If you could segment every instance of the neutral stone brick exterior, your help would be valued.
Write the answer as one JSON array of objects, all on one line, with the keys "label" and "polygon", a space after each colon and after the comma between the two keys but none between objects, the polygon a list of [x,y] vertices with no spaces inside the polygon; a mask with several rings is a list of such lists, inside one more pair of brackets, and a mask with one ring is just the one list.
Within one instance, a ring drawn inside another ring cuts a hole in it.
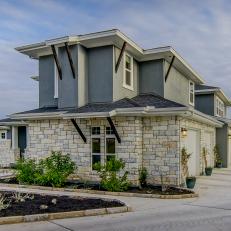
[{"label": "neutral stone brick exterior", "polygon": [[[138,184],[139,174],[139,169],[143,167],[147,168],[148,172],[148,182],[158,184],[164,183],[174,185],[179,185],[184,182],[184,178],[181,174],[181,150],[184,145],[184,140],[181,135],[181,128],[194,129],[198,130],[200,134],[200,148],[206,147],[204,136],[205,132],[211,133],[212,139],[212,146],[215,146],[215,128],[206,124],[197,122],[189,119],[175,116],[161,117],[137,117],[132,116],[128,117],[117,117],[112,119],[120,136],[121,140],[120,145],[116,140],[116,157],[124,160],[126,164],[126,170],[129,171],[129,178],[134,184]],[[61,151],[64,153],[69,153],[78,166],[77,175],[86,180],[98,180],[98,176],[96,172],[91,170],[91,126],[100,126],[101,132],[101,152],[104,153],[105,147],[105,128],[109,126],[108,122],[106,118],[96,118],[94,119],[78,119],[77,122],[87,139],[86,144],[81,138],[70,120],[57,120],[59,119],[44,120],[28,121],[28,144],[25,153],[25,157],[37,159],[47,157],[52,151]],[[14,155],[10,148],[10,140],[7,140],[4,145],[0,144],[1,155],[8,160],[0,159],[3,162],[12,162]],[[202,170],[203,161],[200,155],[200,167]],[[103,155],[103,162],[105,161],[105,155]]]},{"label": "neutral stone brick exterior", "polygon": [[15,163],[16,158],[17,160],[18,152],[20,151],[16,150],[12,150],[11,145],[11,140],[9,139],[5,139],[7,140],[0,140],[0,167],[8,167],[10,164]]}]

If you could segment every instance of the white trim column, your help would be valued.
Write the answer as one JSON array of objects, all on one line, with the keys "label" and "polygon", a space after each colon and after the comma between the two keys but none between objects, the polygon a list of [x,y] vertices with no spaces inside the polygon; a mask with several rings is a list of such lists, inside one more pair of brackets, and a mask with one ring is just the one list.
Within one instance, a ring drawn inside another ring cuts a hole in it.
[{"label": "white trim column", "polygon": [[16,126],[12,126],[12,149],[14,150],[18,149],[18,127]]}]

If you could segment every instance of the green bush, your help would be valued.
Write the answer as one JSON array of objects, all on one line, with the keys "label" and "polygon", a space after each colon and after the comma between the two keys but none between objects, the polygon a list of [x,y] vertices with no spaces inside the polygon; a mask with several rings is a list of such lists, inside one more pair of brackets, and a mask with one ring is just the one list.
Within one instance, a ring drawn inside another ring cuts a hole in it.
[{"label": "green bush", "polygon": [[36,175],[38,174],[38,170],[37,165],[35,161],[36,160],[28,159],[24,159],[26,160],[21,160],[17,161],[16,166],[15,166],[17,171],[16,172],[16,178],[18,182],[23,183],[30,184],[34,184],[35,182]]},{"label": "green bush", "polygon": [[140,186],[143,187],[147,186],[147,177],[148,173],[146,167],[145,169],[144,167],[140,169],[139,172],[139,178]]},{"label": "green bush", "polygon": [[115,158],[111,158],[110,160],[105,163],[105,165],[100,165],[100,163],[98,163],[94,165],[94,169],[96,169],[100,176],[101,180],[101,187],[106,190],[108,191],[112,191],[117,192],[126,191],[130,185],[127,179],[128,172],[125,172],[122,176],[118,176],[118,173],[125,168],[125,163],[121,160],[119,160]]},{"label": "green bush", "polygon": [[21,182],[31,184],[35,184],[48,186],[59,187],[63,186],[68,176],[73,173],[76,168],[75,164],[71,159],[69,154],[63,156],[61,152],[53,152],[53,150],[51,156],[39,161],[39,163],[37,163],[33,160],[29,159],[20,161],[17,166],[17,179]]},{"label": "green bush", "polygon": [[40,161],[39,164],[39,168],[42,172],[42,174],[40,174],[40,172],[36,178],[38,184],[45,185],[51,185],[54,187],[61,187],[65,182],[68,176],[73,173],[76,167],[74,162],[71,159],[69,154],[63,156],[61,152],[52,152],[51,156],[50,156],[45,159]]}]

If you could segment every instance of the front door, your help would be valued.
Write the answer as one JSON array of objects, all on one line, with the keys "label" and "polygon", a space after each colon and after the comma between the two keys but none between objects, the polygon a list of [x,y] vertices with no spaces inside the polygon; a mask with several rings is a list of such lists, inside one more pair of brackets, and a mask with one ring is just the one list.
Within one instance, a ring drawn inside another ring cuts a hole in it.
[{"label": "front door", "polygon": [[27,141],[26,126],[19,126],[18,129],[18,145],[20,152],[20,158],[23,158],[24,156],[25,150],[27,146]]}]

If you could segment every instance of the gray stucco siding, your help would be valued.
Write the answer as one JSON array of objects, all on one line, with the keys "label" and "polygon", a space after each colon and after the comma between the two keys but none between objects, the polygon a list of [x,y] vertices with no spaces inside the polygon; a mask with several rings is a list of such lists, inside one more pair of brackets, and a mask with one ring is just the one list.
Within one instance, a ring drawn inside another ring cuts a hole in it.
[{"label": "gray stucco siding", "polygon": [[[173,66],[172,66],[169,73],[167,80],[164,85],[164,97],[170,100],[172,100],[179,103],[187,106],[190,105],[189,102],[189,79],[180,72]],[[168,69],[169,65],[169,64],[166,60],[164,66],[164,76]]]},{"label": "gray stucco siding", "polygon": [[100,47],[96,48],[88,49],[88,99],[89,103],[96,102],[111,102],[113,99],[113,46],[103,46],[105,47]]},{"label": "gray stucco siding", "polygon": [[226,124],[221,128],[217,128],[216,131],[216,143],[218,147],[219,151],[222,161],[223,167],[228,167],[228,158],[229,152],[228,135],[228,129],[229,129],[227,124]]},{"label": "gray stucco siding", "polygon": [[[58,108],[77,107],[78,105],[78,74],[76,73],[76,78],[74,79],[72,74],[71,67],[69,62],[67,53],[64,47],[60,47],[59,50],[58,55],[60,62],[62,73],[62,80],[59,79],[58,103]],[[75,69],[77,73],[78,63],[78,49],[77,45],[73,45],[75,46],[70,46],[70,50]]]},{"label": "gray stucco siding", "polygon": [[39,107],[48,107],[57,106],[57,99],[54,98],[54,59],[52,55],[48,55],[50,56],[43,56],[39,58]]},{"label": "gray stucco siding", "polygon": [[195,98],[195,108],[200,111],[206,114],[214,116],[214,94],[203,94],[199,95],[196,95]]},{"label": "gray stucco siding", "polygon": [[140,93],[155,93],[161,96],[164,96],[164,81],[163,64],[163,60],[151,60],[153,61],[140,62],[139,65],[139,83]]}]

